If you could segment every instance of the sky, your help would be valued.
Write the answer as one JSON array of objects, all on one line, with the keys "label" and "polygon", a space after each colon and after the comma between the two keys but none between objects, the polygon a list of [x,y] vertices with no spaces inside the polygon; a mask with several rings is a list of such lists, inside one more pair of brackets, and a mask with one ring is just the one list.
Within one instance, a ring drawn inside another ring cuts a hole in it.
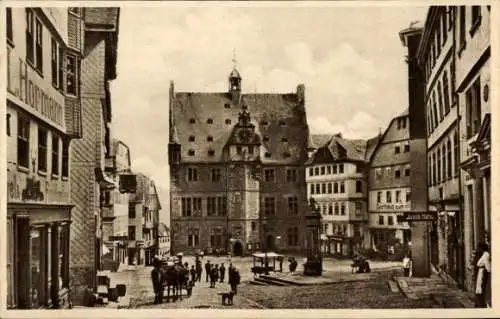
[{"label": "sky", "polygon": [[335,134],[341,132],[345,138],[369,138],[384,131],[390,120],[408,107],[406,51],[399,38],[398,32],[408,27],[412,21],[425,21],[427,7],[292,7],[216,6],[212,2],[210,6],[198,7],[191,5],[160,7],[122,7],[120,15],[117,67],[118,78],[111,83],[113,135],[131,148],[132,170],[146,174],[154,180],[158,190],[162,208],[160,220],[169,225],[168,114],[168,100],[169,82],[174,81],[176,91],[193,92],[223,92],[227,90],[227,78],[233,66],[233,55],[236,59],[236,66],[242,77],[243,92],[295,92],[297,85],[303,83],[305,87],[307,120],[312,134]]}]

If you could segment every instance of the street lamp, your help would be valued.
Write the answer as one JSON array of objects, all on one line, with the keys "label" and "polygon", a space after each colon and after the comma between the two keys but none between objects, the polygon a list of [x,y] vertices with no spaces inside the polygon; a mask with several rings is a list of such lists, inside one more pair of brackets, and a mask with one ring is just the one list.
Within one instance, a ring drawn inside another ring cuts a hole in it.
[{"label": "street lamp", "polygon": [[320,276],[322,273],[322,263],[321,252],[319,247],[321,222],[322,218],[320,213],[319,208],[314,198],[310,198],[309,203],[309,211],[305,218],[306,220],[307,244],[307,259],[304,265],[304,275],[313,276]]}]

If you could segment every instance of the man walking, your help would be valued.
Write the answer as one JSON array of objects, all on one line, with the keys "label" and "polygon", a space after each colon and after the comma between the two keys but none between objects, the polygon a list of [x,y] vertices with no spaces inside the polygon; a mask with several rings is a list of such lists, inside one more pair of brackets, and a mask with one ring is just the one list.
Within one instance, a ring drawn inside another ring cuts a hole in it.
[{"label": "man walking", "polygon": [[205,265],[206,277],[206,282],[209,282],[209,278],[211,277],[211,265],[209,260],[208,259]]},{"label": "man walking", "polygon": [[161,304],[163,300],[163,290],[164,290],[161,276],[160,265],[160,261],[156,258],[155,258],[153,263],[154,267],[151,273],[153,288],[155,296],[154,304]]},{"label": "man walking", "polygon": [[196,281],[200,282],[201,281],[202,269],[202,265],[200,260],[198,260],[198,262],[196,264]]},{"label": "man walking", "polygon": [[224,282],[225,274],[225,270],[226,270],[224,266],[224,263],[221,263],[221,265],[219,269],[220,277],[220,282],[222,283]]},{"label": "man walking", "polygon": [[195,286],[196,278],[196,271],[194,267],[194,265],[192,265],[190,271],[192,285]]}]

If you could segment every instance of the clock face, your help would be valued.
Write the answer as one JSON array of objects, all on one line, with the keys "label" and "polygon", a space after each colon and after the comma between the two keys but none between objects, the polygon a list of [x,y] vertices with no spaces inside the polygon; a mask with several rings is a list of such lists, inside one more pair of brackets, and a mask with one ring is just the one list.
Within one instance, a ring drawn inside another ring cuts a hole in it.
[{"label": "clock face", "polygon": [[242,141],[244,142],[248,142],[250,138],[251,133],[250,132],[246,130],[243,130],[239,132],[239,136]]}]

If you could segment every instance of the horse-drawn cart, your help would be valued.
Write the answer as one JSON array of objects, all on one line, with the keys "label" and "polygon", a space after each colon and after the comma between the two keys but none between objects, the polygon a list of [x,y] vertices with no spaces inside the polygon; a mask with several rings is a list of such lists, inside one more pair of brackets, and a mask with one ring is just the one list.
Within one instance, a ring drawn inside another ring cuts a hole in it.
[{"label": "horse-drawn cart", "polygon": [[282,265],[283,260],[284,256],[273,252],[261,253],[263,252],[257,252],[252,255],[253,257],[253,266],[251,270],[254,275],[255,276],[263,274],[267,274],[271,271],[276,271],[276,262]]},{"label": "horse-drawn cart", "polygon": [[182,300],[182,292],[184,288],[188,296],[190,295],[191,289],[189,281],[189,270],[184,267],[181,262],[182,255],[165,260],[159,260],[160,266],[161,280],[163,287],[167,292],[167,303],[170,299],[170,293],[172,290],[172,295],[173,301],[178,299]]}]

